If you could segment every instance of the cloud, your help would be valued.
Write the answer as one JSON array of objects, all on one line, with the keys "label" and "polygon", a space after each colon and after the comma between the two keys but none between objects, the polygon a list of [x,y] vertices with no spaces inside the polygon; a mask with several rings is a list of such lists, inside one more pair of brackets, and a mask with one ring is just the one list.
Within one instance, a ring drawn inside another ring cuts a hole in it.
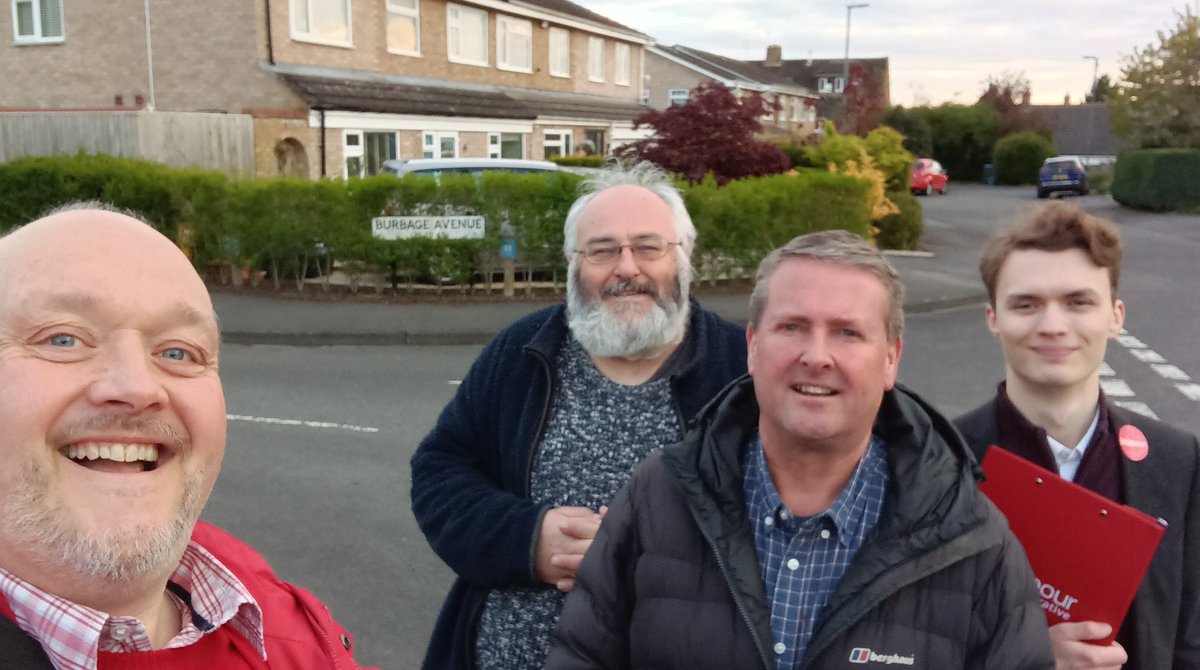
[{"label": "cloud", "polygon": [[[1092,62],[1083,58],[1086,54],[1099,58],[1099,73],[1119,78],[1123,58],[1157,39],[1157,32],[1175,26],[1175,13],[1184,11],[1184,3],[1168,0],[1145,0],[1134,4],[1124,0],[1019,0],[980,2],[941,0],[912,0],[897,2],[876,1],[851,13],[851,57],[886,57],[890,58],[893,102],[911,106],[918,95],[935,104],[944,101],[970,102],[977,98],[987,77],[1006,71],[1023,72],[1031,80],[1034,102],[1057,103],[1068,93],[1076,102],[1091,88]],[[767,44],[781,44],[785,58],[842,58],[846,44],[846,2],[783,0],[713,0],[706,2],[675,0],[575,0],[584,6],[670,45],[680,44],[742,59],[763,59]]]}]

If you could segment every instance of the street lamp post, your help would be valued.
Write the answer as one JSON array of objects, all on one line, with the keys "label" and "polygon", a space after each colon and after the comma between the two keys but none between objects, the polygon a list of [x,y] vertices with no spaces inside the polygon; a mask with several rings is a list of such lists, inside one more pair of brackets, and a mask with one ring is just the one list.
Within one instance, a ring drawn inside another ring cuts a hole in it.
[{"label": "street lamp post", "polygon": [[849,86],[849,51],[851,19],[851,13],[853,9],[869,7],[869,3],[857,3],[846,5],[847,12],[844,61],[842,84],[842,101],[843,123],[845,123],[848,110],[848,101],[847,90]]},{"label": "street lamp post", "polygon": [[1083,59],[1093,61],[1093,77],[1091,91],[1091,98],[1093,102],[1095,101],[1097,92],[1096,92],[1098,68],[1098,57],[1084,55]]}]

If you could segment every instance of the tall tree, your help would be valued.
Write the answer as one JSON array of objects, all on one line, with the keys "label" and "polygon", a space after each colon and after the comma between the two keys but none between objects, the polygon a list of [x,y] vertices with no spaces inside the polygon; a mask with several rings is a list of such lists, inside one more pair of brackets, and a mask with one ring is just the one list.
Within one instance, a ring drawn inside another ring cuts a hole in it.
[{"label": "tall tree", "polygon": [[859,63],[852,63],[849,68],[849,80],[844,91],[845,100],[844,119],[839,129],[846,133],[864,136],[871,130],[879,125],[885,111],[882,106],[879,93],[880,79],[876,71]]},{"label": "tall tree", "polygon": [[1024,72],[1003,71],[1000,75],[989,75],[984,84],[985,88],[976,104],[994,109],[999,115],[999,132],[1001,136],[1022,131],[1033,131],[1050,137],[1049,128],[1037,121],[1031,112],[1028,102],[1031,94],[1031,85]]},{"label": "tall tree", "polygon": [[1115,87],[1109,75],[1105,74],[1099,76],[1095,84],[1094,90],[1086,96],[1087,102],[1105,102],[1110,100],[1115,91]]},{"label": "tall tree", "polygon": [[755,139],[755,135],[762,132],[762,117],[779,109],[778,102],[765,100],[758,92],[739,96],[723,85],[709,81],[694,88],[685,104],[671,106],[664,110],[647,111],[634,120],[634,127],[649,126],[655,130],[654,135],[623,146],[614,153],[620,159],[650,161],[695,183],[701,181],[710,171],[719,184],[733,179],[785,172],[791,167],[791,161],[777,145]]},{"label": "tall tree", "polygon": [[1178,23],[1172,32],[1158,31],[1158,42],[1150,44],[1127,57],[1122,73],[1123,77],[1109,103],[1113,113],[1113,129],[1137,146],[1146,148],[1163,147],[1200,147],[1200,18],[1189,11],[1183,14],[1177,13]]}]

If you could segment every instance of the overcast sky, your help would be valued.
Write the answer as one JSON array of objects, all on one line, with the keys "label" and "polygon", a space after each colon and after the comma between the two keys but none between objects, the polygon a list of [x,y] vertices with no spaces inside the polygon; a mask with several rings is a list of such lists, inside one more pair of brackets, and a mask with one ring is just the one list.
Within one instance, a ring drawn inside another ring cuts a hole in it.
[{"label": "overcast sky", "polygon": [[[1093,63],[1085,55],[1099,58],[1099,74],[1118,80],[1125,57],[1157,40],[1158,31],[1173,29],[1177,23],[1176,12],[1191,7],[1194,13],[1200,0],[874,0],[852,12],[850,55],[854,57],[889,57],[892,103],[907,105],[948,102],[974,103],[989,75],[1023,72],[1031,83],[1033,103],[1060,104],[1066,94],[1077,103],[1092,85]],[[582,5],[668,45],[684,45],[739,59],[763,59],[767,44],[781,44],[784,59],[844,57],[847,3],[824,0],[573,0]]]}]

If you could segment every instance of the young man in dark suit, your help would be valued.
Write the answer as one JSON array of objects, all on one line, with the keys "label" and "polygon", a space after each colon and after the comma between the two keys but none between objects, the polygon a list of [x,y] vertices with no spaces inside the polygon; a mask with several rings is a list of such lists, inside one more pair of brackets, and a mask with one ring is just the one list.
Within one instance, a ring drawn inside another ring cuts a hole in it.
[{"label": "young man in dark suit", "polygon": [[991,444],[1000,446],[1104,496],[1168,521],[1168,529],[1115,641],[1106,647],[1088,643],[1110,634],[1109,625],[1098,622],[1063,622],[1050,629],[1059,668],[1128,668],[1139,670],[1200,667],[1200,445],[1195,436],[1108,403],[1100,387],[1099,371],[1108,341],[1121,332],[1126,307],[1117,294],[1122,248],[1116,225],[1066,203],[1053,203],[993,237],[985,247],[979,269],[988,291],[987,324],[1004,351],[1007,373],[994,398],[955,421],[979,460]]}]

